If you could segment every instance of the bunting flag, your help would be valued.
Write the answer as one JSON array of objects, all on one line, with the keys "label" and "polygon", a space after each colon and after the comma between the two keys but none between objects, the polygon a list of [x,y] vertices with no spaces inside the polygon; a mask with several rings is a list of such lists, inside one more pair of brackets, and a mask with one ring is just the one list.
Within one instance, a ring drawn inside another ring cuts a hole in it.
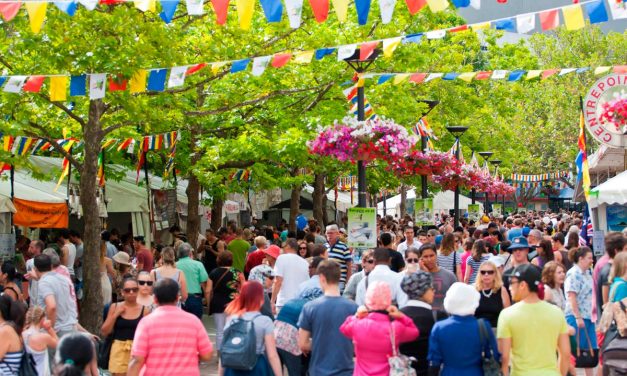
[{"label": "bunting flag", "polygon": [[176,144],[173,144],[168,155],[168,159],[165,166],[163,175],[165,179],[166,178],[169,177],[170,173],[173,171],[176,151]]},{"label": "bunting flag", "polygon": [[[56,186],[54,190],[56,192],[63,181],[69,174],[70,167],[70,163],[68,159],[64,156],[62,163],[62,171],[60,177]],[[59,144],[65,152],[71,154],[72,147],[76,141],[75,139],[66,139],[62,140],[58,140]]]},{"label": "bunting flag", "polygon": [[511,174],[510,179],[515,182],[538,182],[552,180],[556,180],[568,177],[571,173],[568,171],[558,171],[558,172],[538,174],[534,175],[530,175],[520,174],[515,173]]},{"label": "bunting flag", "polygon": [[11,152],[13,155],[20,156],[26,155],[28,152],[30,147],[32,146],[36,139],[35,138],[18,136],[15,139],[12,146]]},{"label": "bunting flag", "polygon": [[479,166],[478,159],[477,159],[475,151],[472,151],[471,159],[470,164],[472,166],[475,168],[478,168]]},{"label": "bunting flag", "polygon": [[591,184],[589,172],[589,166],[587,156],[586,145],[585,124],[583,111],[581,111],[580,116],[580,123],[578,140],[578,144],[579,152],[576,158],[576,162],[578,175],[577,180],[581,180],[584,194],[587,202],[589,199],[589,195],[591,187]]},{"label": "bunting flag", "polygon": [[419,120],[413,128],[414,133],[418,136],[427,138],[427,150],[434,150],[433,144],[431,140],[432,139],[438,140],[435,136],[433,131],[428,124],[427,120],[424,117],[419,119]]},{"label": "bunting flag", "polygon": [[139,182],[141,169],[145,163],[146,153],[141,147],[138,152],[138,163],[136,169],[136,184],[140,183]]},{"label": "bunting flag", "polygon": [[98,184],[101,188],[105,185],[105,181],[104,162],[104,155],[103,150],[101,150],[98,155],[98,171],[97,176]]}]

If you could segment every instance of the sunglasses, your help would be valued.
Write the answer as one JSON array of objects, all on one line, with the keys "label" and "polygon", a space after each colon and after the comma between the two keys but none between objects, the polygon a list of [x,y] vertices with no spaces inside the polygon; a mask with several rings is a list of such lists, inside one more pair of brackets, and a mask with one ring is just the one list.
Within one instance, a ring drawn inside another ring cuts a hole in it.
[{"label": "sunglasses", "polygon": [[139,290],[139,288],[125,288],[122,290],[126,293],[137,293]]},{"label": "sunglasses", "polygon": [[305,246],[300,247],[301,250],[305,250],[308,248]]},{"label": "sunglasses", "polygon": [[138,284],[141,286],[145,285],[152,286],[154,282],[152,281],[146,281],[140,280],[139,279]]},{"label": "sunglasses", "polygon": [[412,264],[418,263],[419,261],[419,259],[417,258],[410,258],[406,259],[406,262]]},{"label": "sunglasses", "polygon": [[373,264],[374,263],[374,259],[368,259],[364,261],[369,264]]},{"label": "sunglasses", "polygon": [[482,275],[493,275],[495,272],[492,270],[481,270],[480,273]]}]

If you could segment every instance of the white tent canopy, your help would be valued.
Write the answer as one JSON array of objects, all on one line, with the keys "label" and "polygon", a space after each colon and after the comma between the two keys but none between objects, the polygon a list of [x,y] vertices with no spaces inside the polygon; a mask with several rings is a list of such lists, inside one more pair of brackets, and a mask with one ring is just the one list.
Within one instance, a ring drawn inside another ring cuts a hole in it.
[{"label": "white tent canopy", "polygon": [[626,204],[627,202],[627,178],[627,171],[624,171],[613,178],[598,186],[592,189],[589,200],[590,207],[593,208],[597,207],[603,204],[611,205],[612,204]]},{"label": "white tent canopy", "polygon": [[[347,209],[356,206],[358,200],[354,199],[352,204],[351,201],[350,193],[344,192],[337,192],[337,210],[341,212],[347,212]],[[327,195],[327,199],[332,202],[335,202],[336,198],[336,194],[334,190],[330,190]],[[305,185],[303,189],[306,192],[313,195],[314,187],[309,185]]]},{"label": "white tent canopy", "polygon": [[[450,209],[454,209],[454,192],[449,190],[450,191],[442,191],[436,194],[433,200],[433,211],[445,211]],[[386,209],[386,213],[389,215],[395,215],[400,212],[401,195],[400,194],[390,198],[385,201]],[[459,199],[459,208],[467,211],[468,205],[472,204],[472,199],[460,194]],[[416,199],[416,194],[415,189],[412,189],[407,192],[407,199]],[[377,212],[382,215],[384,205],[383,201],[377,204]],[[481,211],[483,206],[479,201],[475,203],[480,205]]]}]

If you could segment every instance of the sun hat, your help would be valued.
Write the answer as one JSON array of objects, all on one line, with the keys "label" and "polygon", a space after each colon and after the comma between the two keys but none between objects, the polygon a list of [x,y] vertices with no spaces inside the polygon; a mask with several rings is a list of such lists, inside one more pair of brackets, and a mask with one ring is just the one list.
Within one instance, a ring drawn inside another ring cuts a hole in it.
[{"label": "sun hat", "polygon": [[430,273],[420,270],[412,273],[404,276],[401,282],[401,288],[403,292],[405,292],[409,299],[413,300],[417,300],[424,296],[425,293],[431,288],[433,288],[433,279]]},{"label": "sun hat", "polygon": [[279,257],[281,250],[278,246],[274,245],[271,245],[265,249],[262,250],[263,253],[275,259],[276,259]]},{"label": "sun hat", "polygon": [[506,261],[503,258],[503,257],[497,255],[493,255],[489,257],[489,259],[485,262],[489,262],[493,264],[498,268],[499,267],[504,266]]},{"label": "sun hat", "polygon": [[507,252],[511,252],[516,249],[529,249],[530,247],[526,238],[521,236],[522,237],[517,237],[513,239],[512,244],[508,247]]},{"label": "sun hat", "polygon": [[129,254],[123,251],[118,251],[112,258],[114,262],[121,264],[130,266],[130,258]]},{"label": "sun hat", "polygon": [[391,291],[390,287],[386,282],[380,281],[376,281],[370,284],[366,292],[365,300],[365,304],[368,309],[372,311],[386,310],[391,304],[392,300],[391,295]]},{"label": "sun hat", "polygon": [[475,311],[479,305],[480,297],[480,293],[474,288],[476,287],[460,282],[455,282],[449,289],[446,294],[443,304],[446,311],[451,315],[466,316],[474,315]]}]

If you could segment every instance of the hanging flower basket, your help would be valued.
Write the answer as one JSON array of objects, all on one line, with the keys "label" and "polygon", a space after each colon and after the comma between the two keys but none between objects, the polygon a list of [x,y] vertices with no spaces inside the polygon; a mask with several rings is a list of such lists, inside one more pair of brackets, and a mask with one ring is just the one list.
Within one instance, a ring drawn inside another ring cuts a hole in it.
[{"label": "hanging flower basket", "polygon": [[623,93],[617,96],[616,99],[606,102],[602,104],[603,110],[600,116],[600,121],[603,123],[610,123],[615,126],[617,131],[624,133],[627,131],[627,94]]},{"label": "hanging flower basket", "polygon": [[396,159],[390,163],[389,170],[393,171],[398,177],[405,177],[419,175],[435,175],[443,173],[447,169],[451,168],[458,163],[454,156],[450,153],[435,151],[429,151],[423,152],[414,150],[403,158]]},{"label": "hanging flower basket", "polygon": [[341,161],[349,161],[353,164],[357,161],[372,161],[378,159],[392,161],[399,159],[408,154],[417,141],[417,137],[409,134],[406,128],[389,120],[378,118],[374,120],[358,121],[351,117],[345,117],[342,122],[336,122],[333,126],[321,130],[318,136],[308,143],[310,153],[325,156],[334,157]]}]

